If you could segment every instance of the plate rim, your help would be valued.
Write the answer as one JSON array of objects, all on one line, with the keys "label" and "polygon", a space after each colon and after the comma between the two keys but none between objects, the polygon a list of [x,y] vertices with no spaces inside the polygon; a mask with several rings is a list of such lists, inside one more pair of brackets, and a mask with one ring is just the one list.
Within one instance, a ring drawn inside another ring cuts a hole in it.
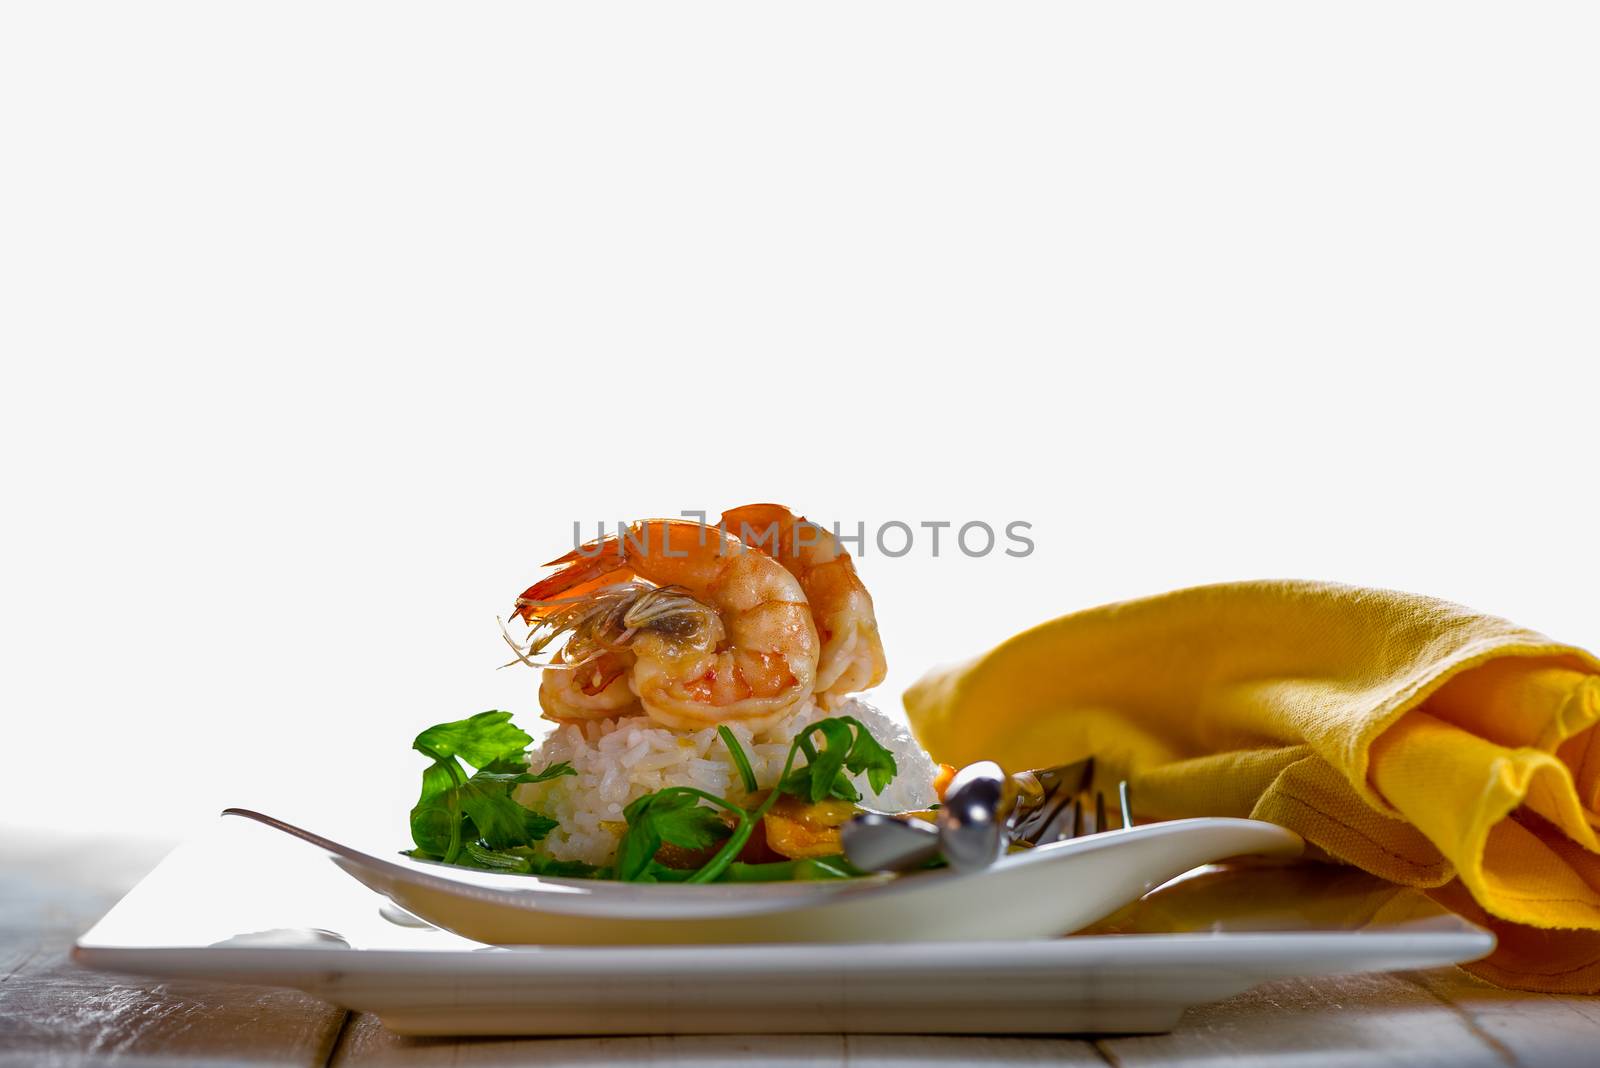
[{"label": "plate rim", "polygon": [[1497,943],[1493,933],[1451,913],[1409,926],[1331,930],[1098,934],[1033,940],[953,942],[684,944],[680,945],[566,945],[422,949],[273,946],[137,946],[95,943],[87,933],[74,944],[71,958],[82,966],[105,971],[151,970],[152,974],[234,975],[339,974],[414,979],[420,974],[443,977],[524,975],[530,977],[680,974],[689,965],[745,973],[782,969],[787,974],[838,971],[841,953],[849,956],[851,974],[870,975],[933,967],[1055,972],[1068,967],[1092,967],[1098,971],[1143,970],[1156,963],[1175,968],[1227,967],[1254,970],[1278,960],[1287,964],[1313,957],[1331,964],[1394,955],[1464,962],[1489,954]]},{"label": "plate rim", "polygon": [[[1125,841],[1168,837],[1199,829],[1243,831],[1279,839],[1278,848],[1285,854],[1303,849],[1303,839],[1293,831],[1266,821],[1233,817],[1197,817],[1163,821],[1112,829],[1007,855],[988,868],[965,872],[948,868],[900,875],[872,875],[853,880],[698,886],[678,884],[642,884],[456,869],[448,876],[370,854],[272,816],[245,808],[229,807],[221,815],[246,818],[327,851],[342,869],[341,859],[413,885],[508,908],[533,911],[532,901],[538,900],[537,911],[550,915],[618,920],[685,921],[755,917],[823,903],[841,903],[853,898],[913,892],[957,880],[984,879],[1000,872],[1056,862],[1064,858],[1099,851]],[[518,880],[516,884],[500,886],[476,881],[484,879]],[[450,867],[412,859],[412,864],[443,868]]]}]

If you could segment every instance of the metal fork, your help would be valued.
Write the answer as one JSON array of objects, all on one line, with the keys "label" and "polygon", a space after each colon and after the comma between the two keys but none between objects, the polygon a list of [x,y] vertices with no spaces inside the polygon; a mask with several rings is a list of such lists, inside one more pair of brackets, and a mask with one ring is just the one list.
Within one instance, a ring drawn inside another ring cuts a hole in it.
[{"label": "metal fork", "polygon": [[[1109,830],[1104,793],[1095,790],[1091,809],[1088,790],[1093,776],[1093,757],[1067,765],[1006,775],[998,765],[988,761],[966,766],[952,780],[932,821],[873,813],[858,814],[840,830],[846,858],[856,867],[871,871],[907,871],[922,867],[941,856],[952,867],[962,871],[980,870],[994,863],[1010,846],[1035,846]],[[1119,783],[1119,806],[1124,827],[1132,826],[1130,793],[1127,781]]]}]

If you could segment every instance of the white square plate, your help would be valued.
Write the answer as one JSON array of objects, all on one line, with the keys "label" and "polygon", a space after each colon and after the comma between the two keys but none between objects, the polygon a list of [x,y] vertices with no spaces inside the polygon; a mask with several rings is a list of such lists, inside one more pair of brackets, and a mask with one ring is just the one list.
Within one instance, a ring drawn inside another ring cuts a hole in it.
[{"label": "white square plate", "polygon": [[258,824],[228,819],[174,852],[78,942],[74,957],[86,966],[112,971],[294,987],[352,1009],[376,1013],[391,1029],[408,1034],[637,1034],[742,1032],[1017,1033],[1153,1032],[1169,1029],[1187,1006],[1227,997],[1275,977],[1428,967],[1474,959],[1493,949],[1492,935],[1432,905],[1426,898],[1347,870],[1317,866],[1200,874],[1157,891],[1097,928],[1115,932],[1045,940],[834,944],[489,947],[416,921],[336,868],[324,853]]}]

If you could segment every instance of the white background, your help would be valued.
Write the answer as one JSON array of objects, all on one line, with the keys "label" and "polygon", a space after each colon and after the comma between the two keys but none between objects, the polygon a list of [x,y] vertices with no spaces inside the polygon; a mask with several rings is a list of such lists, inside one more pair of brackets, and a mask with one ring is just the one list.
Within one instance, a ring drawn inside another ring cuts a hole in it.
[{"label": "white background", "polygon": [[406,748],[420,726],[497,706],[535,717],[533,673],[507,669],[494,618],[572,537],[572,524],[779,499],[821,521],[1031,521],[1033,556],[862,558],[892,657],[886,704],[928,665],[977,652],[1024,625],[1092,604],[1218,579],[1297,576],[1406,588],[1457,600],[1598,647],[1595,363],[1600,340],[1600,17],[1586,4],[917,4],[759,5],[8,5],[0,22],[0,341],[4,357],[3,822],[181,834],[227,803],[248,803],[326,827],[343,812],[403,812],[422,761]]}]

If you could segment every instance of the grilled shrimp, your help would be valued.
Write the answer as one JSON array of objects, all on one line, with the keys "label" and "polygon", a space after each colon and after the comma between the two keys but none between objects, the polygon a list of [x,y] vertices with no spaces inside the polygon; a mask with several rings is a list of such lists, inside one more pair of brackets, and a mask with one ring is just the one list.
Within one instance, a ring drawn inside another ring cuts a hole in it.
[{"label": "grilled shrimp", "polygon": [[515,608],[533,630],[525,648],[512,643],[526,662],[561,634],[570,635],[554,663],[544,666],[539,699],[547,717],[558,719],[607,718],[641,712],[669,729],[692,730],[738,720],[757,730],[809,699],[815,686],[819,647],[817,633],[801,583],[773,558],[747,550],[737,539],[696,522],[648,519],[551,562],[562,569],[523,592]]},{"label": "grilled shrimp", "polygon": [[721,517],[719,528],[772,556],[798,580],[809,604],[822,643],[815,691],[820,702],[829,706],[842,697],[878,685],[886,675],[886,661],[877,626],[872,600],[857,574],[851,558],[831,532],[776,504],[752,504],[730,510]]}]

